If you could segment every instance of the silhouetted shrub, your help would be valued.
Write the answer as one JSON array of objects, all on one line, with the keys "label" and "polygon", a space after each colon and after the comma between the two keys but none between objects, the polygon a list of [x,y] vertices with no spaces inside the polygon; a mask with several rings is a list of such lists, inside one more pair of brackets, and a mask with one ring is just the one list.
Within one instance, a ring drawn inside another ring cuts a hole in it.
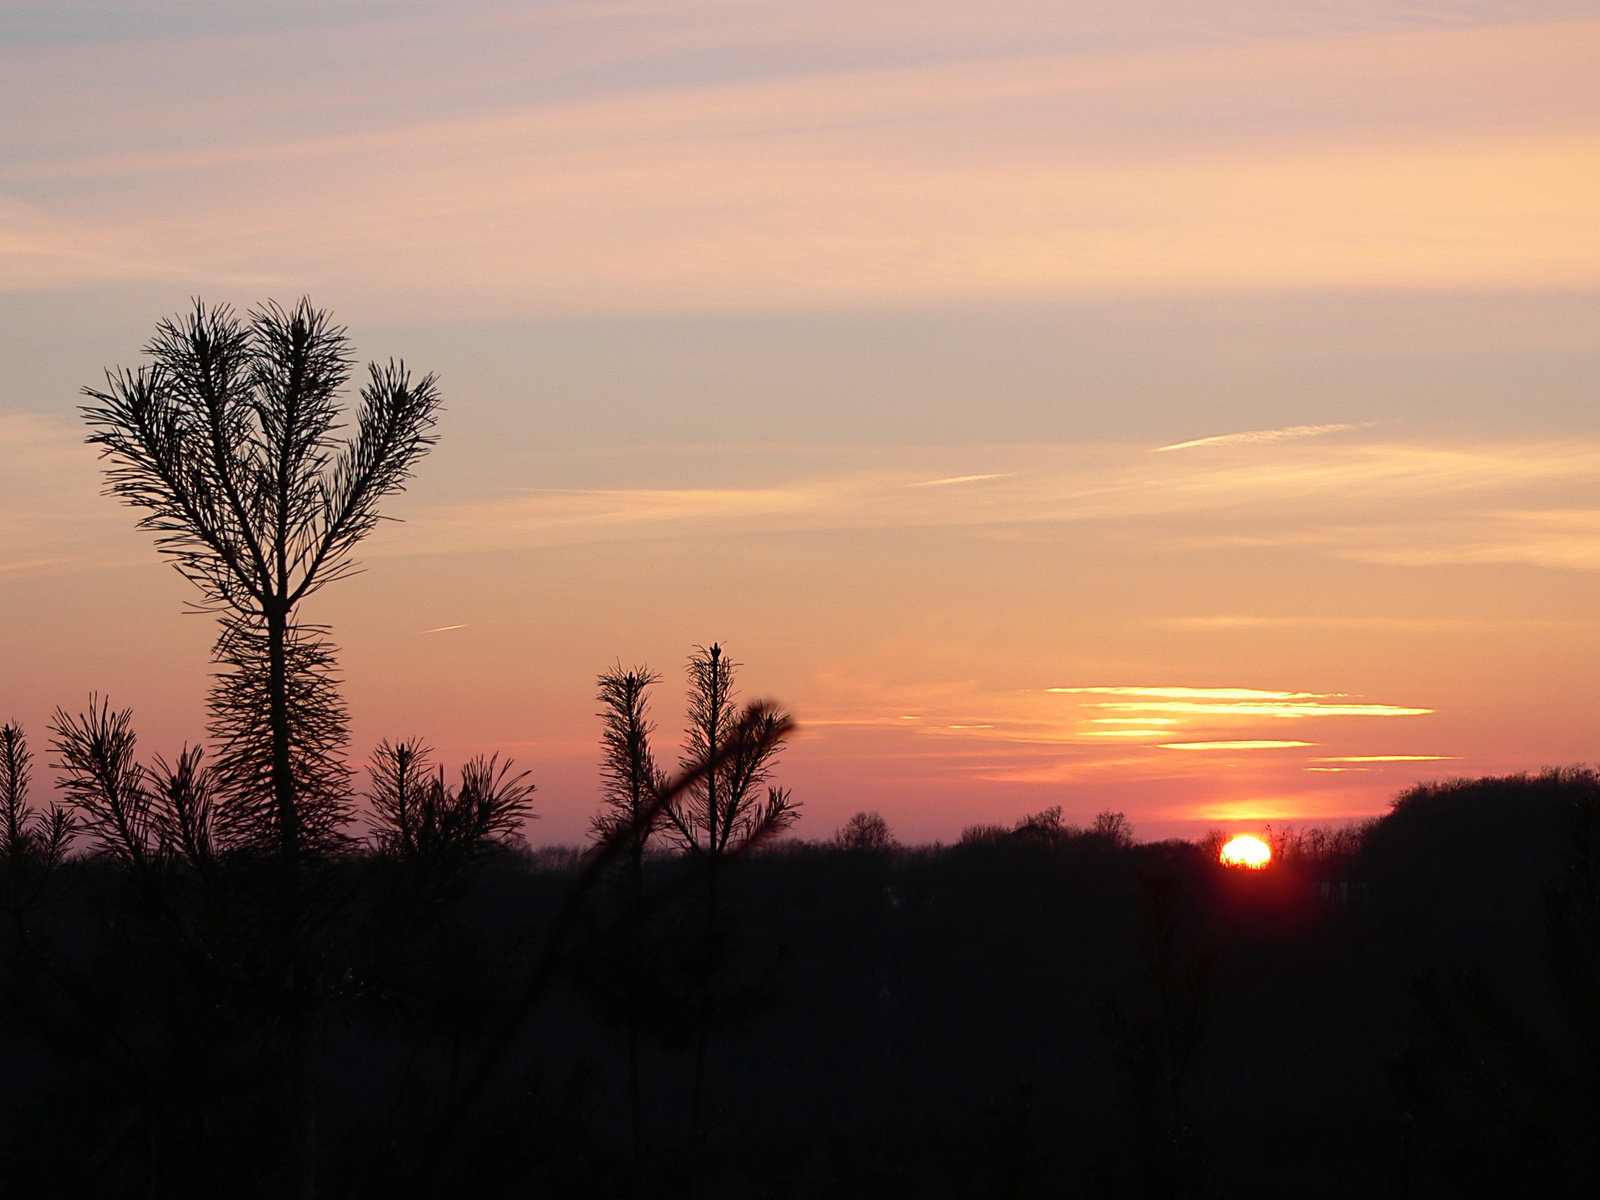
[{"label": "silhouetted shrub", "polygon": [[875,811],[862,811],[852,816],[838,832],[835,841],[841,848],[860,851],[881,852],[895,848],[897,844],[885,819]]}]

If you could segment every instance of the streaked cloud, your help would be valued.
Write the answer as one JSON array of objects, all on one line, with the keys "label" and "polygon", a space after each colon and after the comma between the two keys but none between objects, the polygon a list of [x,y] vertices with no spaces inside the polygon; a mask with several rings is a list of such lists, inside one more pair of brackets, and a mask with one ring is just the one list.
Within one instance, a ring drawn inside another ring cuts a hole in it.
[{"label": "streaked cloud", "polygon": [[1094,686],[1090,687],[1053,687],[1046,690],[1051,693],[1128,696],[1153,698],[1218,701],[1286,701],[1319,698],[1317,693],[1287,692],[1245,688],[1230,688]]},{"label": "streaked cloud", "polygon": [[1171,730],[1164,728],[1135,728],[1131,729],[1103,730],[1087,730],[1082,732],[1081,736],[1092,738],[1135,738],[1149,740],[1167,736],[1171,736]]},{"label": "streaked cloud", "polygon": [[1343,704],[1314,700],[1275,702],[1181,702],[1169,701],[1100,703],[1094,707],[1131,712],[1183,713],[1206,716],[1268,717],[1279,719],[1295,719],[1320,716],[1390,717],[1428,715],[1433,709],[1376,704]]},{"label": "streaked cloud", "polygon": [[1195,751],[1226,751],[1304,748],[1315,745],[1314,743],[1299,741],[1265,740],[1237,740],[1233,741],[1220,741],[1165,743],[1161,745],[1160,749]]},{"label": "streaked cloud", "polygon": [[1460,756],[1436,755],[1356,755],[1317,758],[1316,762],[1333,763],[1379,763],[1404,762],[1456,761]]},{"label": "streaked cloud", "polygon": [[999,479],[1010,478],[1009,474],[996,473],[956,476],[932,480],[920,481],[907,485],[913,487],[935,487],[976,482]]},{"label": "streaked cloud", "polygon": [[[1170,725],[1179,723],[1178,718],[1148,717],[1129,718],[1125,717],[1098,717],[1089,719],[1088,724],[1111,724],[1126,725],[1130,724],[1149,725]],[[1060,689],[1047,689],[1053,692]]]},{"label": "streaked cloud", "polygon": [[[1236,446],[1223,461],[1113,446],[985,448],[983,458],[1013,468],[982,473],[993,477],[946,486],[907,486],[963,477],[938,468],[965,450],[909,447],[750,447],[723,453],[684,486],[528,487],[522,480],[546,473],[537,459],[483,467],[474,474],[475,498],[442,502],[407,495],[394,508],[405,523],[385,525],[363,548],[363,558],[485,552],[627,541],[880,530],[940,530],[951,536],[1024,536],[1035,543],[1174,556],[1300,553],[1318,559],[1403,567],[1524,565],[1587,573],[1600,572],[1600,511],[1591,484],[1600,474],[1600,442],[1571,438],[1499,444],[1307,440]],[[12,417],[0,441],[10,516],[0,540],[0,561],[17,570],[56,570],[66,520],[98,555],[134,552],[124,515],[98,497],[100,474],[77,429],[31,417]],[[1291,614],[1141,618],[1173,632],[1265,628],[1456,634],[1493,630],[1577,628],[1573,616],[1376,616]],[[1150,702],[1313,704],[1326,713],[1332,697],[1269,694],[1224,696],[1204,692],[1127,695],[1151,715]],[[670,478],[684,448],[636,453],[652,476]],[[639,475],[640,464],[631,459],[594,472]]]},{"label": "streaked cloud", "polygon": [[[1398,565],[1521,563],[1586,571],[1600,570],[1600,514],[1588,482],[1600,474],[1600,442],[1569,440],[1491,445],[1373,441],[1342,443],[1294,442],[1241,446],[1222,463],[1182,455],[1154,457],[1129,447],[996,447],[985,454],[1016,466],[974,486],[910,486],[930,482],[926,468],[947,452],[928,448],[813,447],[800,456],[752,446],[731,463],[743,475],[770,480],[756,486],[529,488],[507,479],[496,496],[409,510],[407,526],[384,532],[375,553],[433,553],[608,541],[644,536],[701,536],[746,532],[913,528],[1032,533],[1045,539],[1115,529],[1147,549],[1183,554],[1212,550],[1301,548],[1322,557]],[[1179,623],[1224,625],[1272,618],[1182,618]],[[685,452],[673,447],[655,453],[663,465]]]},{"label": "streaked cloud", "polygon": [[1055,694],[1115,696],[1125,699],[1089,702],[1091,708],[1134,713],[1180,713],[1204,716],[1228,716],[1290,718],[1322,716],[1412,716],[1429,714],[1431,709],[1379,704],[1350,703],[1341,695],[1239,688],[1154,687],[1094,687],[1054,687],[1046,690]]},{"label": "streaked cloud", "polygon": [[1247,445],[1312,437],[1359,428],[1364,426],[1351,423],[1340,424],[1306,425],[1267,430],[1260,430],[1212,436],[1156,447],[1156,453],[1202,447],[1217,447],[1233,445]]},{"label": "streaked cloud", "polygon": [[1332,630],[1418,634],[1480,634],[1498,631],[1570,629],[1584,622],[1567,619],[1516,617],[1482,617],[1414,616],[1408,617],[1320,615],[1221,615],[1154,618],[1149,623],[1159,629],[1186,632],[1225,631],[1239,629]]},{"label": "streaked cloud", "polygon": [[1364,814],[1360,808],[1352,809],[1347,799],[1338,795],[1301,794],[1290,793],[1279,795],[1227,800],[1189,806],[1173,811],[1193,821],[1225,825],[1239,823],[1274,822],[1324,822],[1345,820]]},{"label": "streaked cloud", "polygon": [[[1406,287],[1595,287],[1600,277],[1600,138],[1592,64],[1600,50],[1599,21],[1384,31],[1370,20],[1227,42],[1190,20],[1183,35],[1107,42],[1062,31],[1042,6],[1013,12],[1008,35],[986,45],[974,15],[928,27],[901,9],[865,49],[776,54],[800,24],[827,38],[826,23],[768,6],[660,7],[627,17],[568,9],[520,22],[507,14],[456,23],[436,18],[139,41],[110,47],[33,45],[5,52],[8,73],[27,82],[0,138],[0,287],[31,289],[133,279],[330,292],[399,314],[721,310],[1199,288]],[[751,37],[768,49],[743,73],[706,68]],[[751,12],[772,23],[762,31],[744,27]]]},{"label": "streaked cloud", "polygon": [[102,483],[93,450],[84,444],[82,431],[62,423],[29,414],[0,413],[0,505],[7,517],[0,525],[0,570],[20,574],[73,573],[149,560],[136,556],[144,535],[131,533],[132,521],[114,504],[100,497]]}]

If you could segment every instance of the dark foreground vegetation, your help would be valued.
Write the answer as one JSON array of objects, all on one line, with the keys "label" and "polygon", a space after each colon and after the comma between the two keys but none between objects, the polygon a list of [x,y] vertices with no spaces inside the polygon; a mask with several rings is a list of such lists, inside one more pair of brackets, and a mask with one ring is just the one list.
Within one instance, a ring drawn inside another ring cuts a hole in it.
[{"label": "dark foreground vegetation", "polygon": [[1214,844],[1134,845],[1119,814],[1073,829],[1054,808],[1009,827],[976,827],[954,847],[900,848],[875,814],[859,814],[828,844],[781,840],[799,806],[772,778],[791,721],[772,704],[736,702],[735,667],[718,644],[690,656],[686,734],[673,770],[658,765],[648,712],[653,672],[618,667],[600,677],[603,804],[584,850],[529,852],[518,836],[534,802],[530,782],[496,759],[473,760],[452,781],[418,739],[380,743],[358,794],[329,632],[300,620],[299,603],[352,569],[354,550],[435,438],[436,381],[373,364],[347,435],[338,398],[352,370],[344,332],[306,302],[236,314],[203,305],[158,327],[145,368],[111,373],[84,412],[110,483],[219,620],[206,747],[141,757],[132,715],[96,698],[83,713],[56,712],[47,736],[58,801],[35,796],[33,754],[19,726],[0,726],[0,1196],[120,1198],[871,1197],[1590,1197],[1600,1164],[1600,779],[1587,770],[1420,787],[1363,829],[1278,835],[1270,869],[1223,869]]},{"label": "dark foreground vegetation", "polygon": [[[1219,868],[1211,846],[1129,844],[1115,820],[1080,832],[1047,812],[1010,830],[978,829],[954,846],[906,849],[854,829],[855,844],[776,842],[728,867],[722,881],[720,934],[706,959],[704,872],[682,853],[644,858],[645,918],[635,930],[627,859],[586,877],[592,853],[488,849],[471,863],[430,863],[388,847],[327,857],[311,874],[308,903],[327,909],[315,939],[317,1040],[311,1084],[318,1194],[330,1196],[1111,1197],[1115,1196],[1591,1196],[1600,1144],[1599,781],[1587,770],[1419,787],[1363,830],[1278,837],[1278,862],[1262,873]],[[0,1172],[7,1195],[271,1195],[294,1191],[287,1014],[270,871],[245,856],[197,867],[178,856],[145,866],[107,855],[67,859],[40,881],[38,847],[11,856],[6,885],[14,919],[5,941],[5,1140]],[[627,1055],[629,1017],[639,1017],[637,1148]],[[528,1001],[555,934],[564,939],[556,972]],[[697,1035],[712,1008],[705,1078],[697,1076]],[[486,1050],[495,1069],[475,1096],[464,1092]],[[696,1087],[708,1112],[704,1131],[693,1129]],[[563,907],[589,881],[576,915]]]}]

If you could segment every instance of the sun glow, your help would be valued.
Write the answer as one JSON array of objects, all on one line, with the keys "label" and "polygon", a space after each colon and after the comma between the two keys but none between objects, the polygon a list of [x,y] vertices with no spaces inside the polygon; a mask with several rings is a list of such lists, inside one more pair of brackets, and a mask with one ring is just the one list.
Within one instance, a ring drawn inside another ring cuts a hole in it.
[{"label": "sun glow", "polygon": [[1223,865],[1248,869],[1261,869],[1267,866],[1272,857],[1270,848],[1258,838],[1247,835],[1241,835],[1227,842],[1222,848],[1219,858]]}]

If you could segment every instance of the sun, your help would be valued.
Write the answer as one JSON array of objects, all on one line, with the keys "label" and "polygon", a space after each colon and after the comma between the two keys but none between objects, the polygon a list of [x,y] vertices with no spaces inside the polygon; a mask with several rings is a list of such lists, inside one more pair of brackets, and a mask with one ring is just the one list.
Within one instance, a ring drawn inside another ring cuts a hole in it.
[{"label": "sun", "polygon": [[1232,839],[1223,846],[1219,858],[1221,863],[1227,866],[1258,870],[1266,867],[1272,858],[1270,848],[1258,838],[1246,834]]}]

